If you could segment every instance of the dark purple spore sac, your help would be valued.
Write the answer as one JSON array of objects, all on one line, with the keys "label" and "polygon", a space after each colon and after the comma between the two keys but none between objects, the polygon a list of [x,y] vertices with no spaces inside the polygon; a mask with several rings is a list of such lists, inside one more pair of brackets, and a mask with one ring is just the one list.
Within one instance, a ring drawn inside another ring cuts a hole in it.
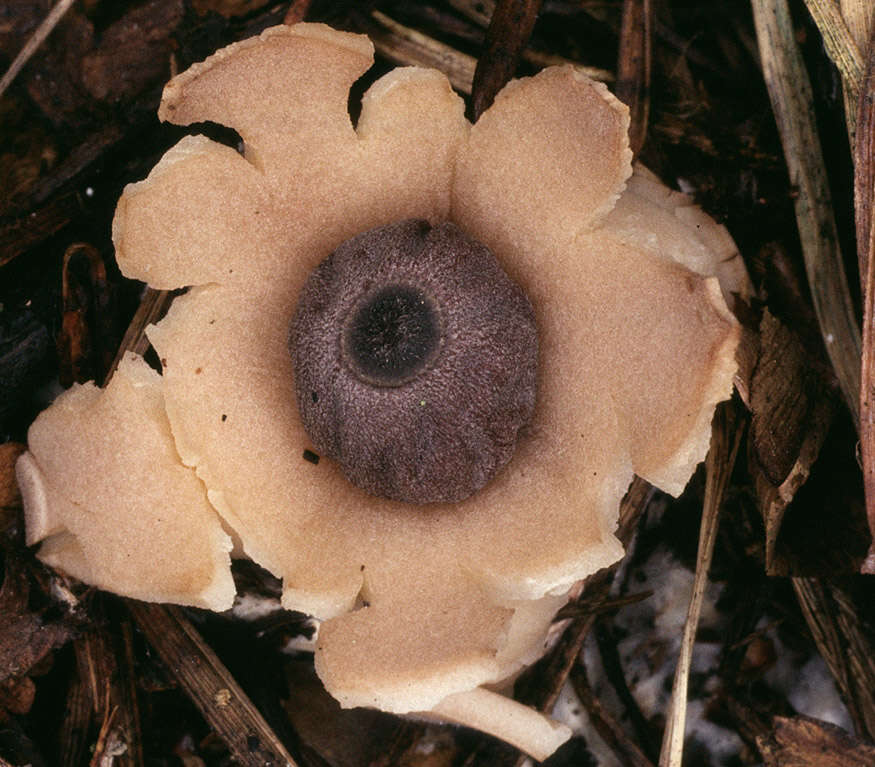
[{"label": "dark purple spore sac", "polygon": [[529,422],[535,405],[538,341],[533,309],[522,289],[507,276],[492,253],[449,222],[433,227],[426,221],[407,220],[358,235],[340,246],[314,270],[303,289],[290,330],[289,346],[294,366],[297,402],[301,418],[316,451],[338,462],[350,481],[371,494],[414,504],[459,502],[480,489],[510,460],[521,428]]}]

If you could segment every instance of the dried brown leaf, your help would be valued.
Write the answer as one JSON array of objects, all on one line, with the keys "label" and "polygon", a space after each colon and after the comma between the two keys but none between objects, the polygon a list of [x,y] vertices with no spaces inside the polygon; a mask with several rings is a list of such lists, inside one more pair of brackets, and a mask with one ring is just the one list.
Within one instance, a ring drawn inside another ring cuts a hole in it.
[{"label": "dried brown leaf", "polygon": [[73,635],[72,627],[61,621],[46,621],[41,613],[29,610],[30,582],[22,557],[8,550],[4,558],[5,568],[3,583],[0,589],[0,613],[3,617],[0,627],[0,682],[23,678],[54,649],[66,643]]},{"label": "dried brown leaf", "polygon": [[793,333],[766,310],[761,321],[758,354],[745,387],[748,391],[748,402],[752,415],[748,445],[748,465],[753,475],[757,499],[766,526],[766,567],[771,572],[775,570],[776,544],[786,508],[806,479],[825,439],[833,417],[833,408],[819,375],[810,367],[807,351]]},{"label": "dried brown leaf", "polygon": [[0,683],[0,724],[2,722],[6,713],[14,715],[23,715],[29,712],[34,702],[36,691],[36,685],[28,676],[18,679],[10,680]]},{"label": "dried brown leaf", "polygon": [[774,721],[774,730],[770,736],[756,739],[766,767],[871,767],[875,762],[875,747],[860,742],[841,729],[829,723],[802,716],[792,718],[776,717]]},{"label": "dried brown leaf", "polygon": [[65,250],[62,267],[62,296],[63,310],[60,330],[56,342],[59,364],[59,379],[64,387],[92,380],[103,381],[112,362],[117,341],[112,332],[115,325],[110,291],[104,262],[96,248],[86,243],[75,243]]}]

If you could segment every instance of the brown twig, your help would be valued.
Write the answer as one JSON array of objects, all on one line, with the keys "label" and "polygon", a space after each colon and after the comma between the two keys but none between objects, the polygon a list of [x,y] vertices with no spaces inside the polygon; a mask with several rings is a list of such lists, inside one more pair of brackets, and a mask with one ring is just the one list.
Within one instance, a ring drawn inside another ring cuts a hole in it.
[{"label": "brown twig", "polygon": [[632,692],[626,678],[618,647],[619,639],[614,630],[613,621],[603,620],[596,627],[595,638],[602,667],[606,678],[613,688],[619,702],[624,710],[624,719],[628,720],[644,754],[654,763],[658,758],[659,744],[654,742],[649,723]]},{"label": "brown twig", "polygon": [[[370,18],[376,23],[367,26],[366,30],[373,43],[378,54],[392,62],[404,66],[420,66],[438,69],[445,74],[454,88],[462,93],[471,94],[477,62],[475,58],[421,32],[398,22],[380,11],[374,10]],[[522,55],[524,59],[536,67],[572,64],[580,71],[593,79],[608,82],[613,79],[613,74],[605,69],[582,65],[562,57],[526,48]]]},{"label": "brown twig", "polygon": [[564,606],[556,615],[555,620],[559,620],[582,617],[593,613],[602,614],[615,611],[622,608],[642,601],[652,596],[652,590],[624,595],[619,597],[602,599],[586,597],[582,597]]},{"label": "brown twig", "polygon": [[471,93],[476,63],[474,58],[420,32],[405,26],[378,11],[373,11],[371,15],[376,24],[368,27],[367,31],[378,53],[394,63],[406,66],[412,65],[430,67],[440,70],[446,75],[453,87],[464,93]]},{"label": "brown twig", "polygon": [[87,735],[92,712],[89,698],[84,683],[78,674],[78,669],[74,668],[65,698],[65,709],[59,735],[59,745],[58,754],[60,764],[81,765],[88,745]]},{"label": "brown twig", "polygon": [[126,352],[131,352],[135,354],[142,355],[149,349],[150,345],[145,333],[146,328],[159,320],[165,315],[171,304],[175,293],[171,291],[163,291],[147,288],[144,293],[139,306],[123,338],[116,356],[111,365],[106,378],[110,377]]},{"label": "brown twig", "polygon": [[586,710],[590,721],[605,742],[614,752],[621,763],[630,767],[653,767],[653,763],[647,757],[626,734],[622,727],[605,709],[593,691],[589,683],[585,668],[582,663],[578,662],[571,669],[570,680],[579,699]]},{"label": "brown twig", "polygon": [[294,767],[295,762],[285,747],[225,666],[180,609],[128,600],[128,607],[136,623],[169,671],[198,708],[210,726],[226,743],[234,760],[244,767],[262,767],[266,764]]},{"label": "brown twig", "polygon": [[116,755],[115,753],[107,754],[107,750],[113,748],[113,743],[110,738],[113,732],[113,723],[119,710],[117,706],[110,706],[110,686],[108,680],[106,684],[105,703],[103,710],[104,714],[103,719],[90,763],[90,767],[100,767],[108,761],[113,760]]},{"label": "brown twig", "polygon": [[[860,401],[860,434],[863,474],[867,513],[870,529],[875,537],[875,347],[875,270],[871,256],[875,242],[875,218],[872,213],[875,206],[875,29],[874,27],[866,55],[866,68],[858,107],[856,140],[854,149],[855,169],[855,215],[857,247],[864,306]],[[864,572],[875,574],[875,540],[862,568]]]},{"label": "brown twig", "polygon": [[637,157],[646,139],[648,123],[650,98],[652,7],[651,0],[624,0],[619,47],[616,88],[616,96],[629,107],[631,120],[629,133],[631,149]]},{"label": "brown twig", "polygon": [[0,98],[18,74],[58,24],[76,0],[59,0],[33,34],[19,54],[15,58],[7,71],[0,80]]},{"label": "brown twig", "polygon": [[109,336],[113,327],[110,294],[104,262],[96,248],[86,243],[74,243],[67,248],[64,254],[62,266],[62,324],[57,340],[60,382],[66,387],[93,379],[103,381],[113,360],[113,346]]},{"label": "brown twig", "polygon": [[491,105],[496,95],[515,75],[522,51],[527,45],[543,0],[498,0],[486,34],[484,50],[478,61],[473,80],[472,97],[472,111],[475,121]]}]

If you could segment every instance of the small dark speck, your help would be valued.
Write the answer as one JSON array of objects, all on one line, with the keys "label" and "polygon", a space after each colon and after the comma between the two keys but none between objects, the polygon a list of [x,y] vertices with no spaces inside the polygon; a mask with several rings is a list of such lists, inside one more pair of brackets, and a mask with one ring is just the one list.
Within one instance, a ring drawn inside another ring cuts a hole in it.
[{"label": "small dark speck", "polygon": [[363,572],[365,570],[365,566],[363,563],[360,567],[360,571]]},{"label": "small dark speck", "polygon": [[314,404],[318,402],[318,393],[314,391],[311,394],[312,401]]},{"label": "small dark speck", "polygon": [[221,418],[222,422],[225,422],[227,419],[227,414],[222,414]]},{"label": "small dark speck", "polygon": [[251,752],[257,751],[260,747],[260,742],[259,738],[253,735],[248,735],[246,741],[247,749]]},{"label": "small dark speck", "polygon": [[370,602],[365,600],[362,601],[362,605],[365,609],[366,608],[370,607]]},{"label": "small dark speck", "polygon": [[211,319],[209,322],[210,325],[215,324],[216,320],[215,319]]},{"label": "small dark speck", "polygon": [[319,464],[320,456],[313,452],[306,448],[303,452],[303,459],[315,465]]},{"label": "small dark speck", "polygon": [[598,476],[598,472],[596,471],[594,471],[593,474],[593,476]]},{"label": "small dark speck", "polygon": [[203,368],[199,367],[195,369],[195,374],[200,374],[202,371],[202,369]]},{"label": "small dark speck", "polygon": [[161,358],[160,360],[162,367],[167,367],[167,362],[166,358]]},{"label": "small dark speck", "polygon": [[229,269],[229,275],[231,272],[232,274],[234,270],[233,269]]}]

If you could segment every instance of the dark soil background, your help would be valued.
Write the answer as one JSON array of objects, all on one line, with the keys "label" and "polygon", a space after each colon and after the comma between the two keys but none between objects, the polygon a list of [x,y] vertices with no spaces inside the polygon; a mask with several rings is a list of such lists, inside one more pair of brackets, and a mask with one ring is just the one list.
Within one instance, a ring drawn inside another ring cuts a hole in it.
[{"label": "dark soil background", "polygon": [[[668,183],[692,196],[735,237],[755,287],[754,300],[734,307],[746,328],[739,392],[715,420],[715,434],[738,450],[715,448],[682,497],[673,501],[636,480],[624,506],[622,532],[630,553],[620,566],[591,578],[561,616],[555,648],[516,683],[517,698],[556,711],[576,726],[578,735],[549,760],[550,765],[667,765],[659,750],[697,556],[708,471],[728,476],[725,490],[704,516],[721,516],[689,688],[686,765],[875,765],[875,603],[871,577],[857,575],[870,545],[858,432],[827,355],[809,289],[794,207],[800,188],[790,179],[761,63],[750,3],[676,0],[543,0],[527,48],[606,71],[611,87],[632,104],[640,159]],[[487,26],[494,3],[459,0],[396,2],[225,0],[78,1],[0,97],[0,646],[0,765],[244,765],[383,766],[512,765],[521,754],[480,734],[359,710],[341,712],[317,681],[307,649],[314,628],[304,616],[278,610],[279,584],[250,564],[234,566],[244,600],[227,616],[145,605],[95,592],[43,567],[23,544],[21,511],[11,468],[33,418],[66,385],[106,377],[121,343],[130,349],[161,298],[121,276],[114,262],[109,225],[123,185],[141,178],[186,131],[157,121],[156,110],[165,80],[222,46],[276,24],[304,19],[369,33],[377,42],[377,63],[356,91],[397,63],[428,63],[435,50],[469,82],[474,60],[488,50],[475,81],[472,116],[514,67],[519,76],[535,72],[543,58],[513,55],[520,27]],[[854,162],[846,128],[842,81],[807,6],[791,2],[795,42],[807,68],[852,304],[863,317],[855,235]],[[6,0],[0,7],[0,71],[5,71],[51,9],[49,0]],[[235,132],[208,124],[201,131],[236,146]],[[645,38],[652,52],[648,84],[641,54]],[[431,39],[412,43],[406,27]]]}]

